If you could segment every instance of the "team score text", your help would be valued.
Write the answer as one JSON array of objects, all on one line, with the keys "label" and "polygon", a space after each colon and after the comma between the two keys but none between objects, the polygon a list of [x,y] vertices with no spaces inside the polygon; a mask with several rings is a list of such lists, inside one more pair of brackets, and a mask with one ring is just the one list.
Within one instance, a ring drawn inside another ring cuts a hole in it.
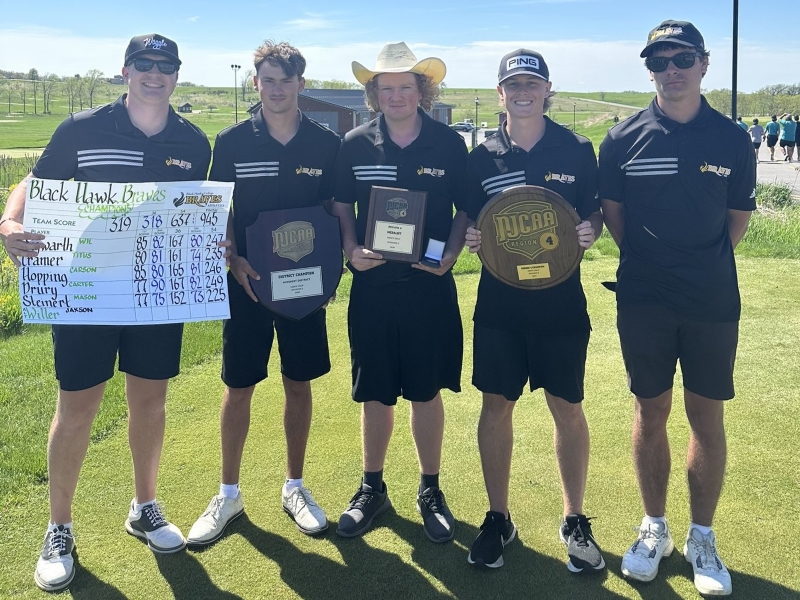
[{"label": "team score text", "polygon": [[147,250],[148,246],[148,236],[138,236],[136,239],[136,250],[139,251],[143,250]]},{"label": "team score text", "polygon": [[213,260],[215,261],[221,259],[223,255],[223,249],[218,247],[211,248],[207,247],[203,250],[205,250],[205,261]]},{"label": "team score text", "polygon": [[136,293],[134,296],[137,308],[143,308],[148,307],[148,295],[145,291],[144,293]]},{"label": "team score text", "polygon": [[223,239],[223,235],[220,233],[215,233],[211,234],[206,234],[206,246],[210,247],[218,245]]},{"label": "team score text", "polygon": [[186,287],[184,278],[178,279],[170,279],[170,286],[172,291],[178,291],[185,290]]},{"label": "team score text", "polygon": [[169,236],[169,248],[176,248],[181,247],[183,243],[184,235],[182,234],[174,234]]},{"label": "team score text", "polygon": [[157,229],[161,227],[163,223],[162,216],[158,214],[151,214],[142,216],[140,222],[140,229],[144,230],[151,229]]},{"label": "team score text", "polygon": [[164,306],[166,303],[166,297],[165,293],[161,292],[157,293],[151,293],[151,301],[153,306]]},{"label": "team score text", "polygon": [[205,288],[221,288],[223,284],[223,277],[220,275],[212,276],[214,275],[205,275]]},{"label": "team score text", "polygon": [[134,280],[142,280],[147,279],[147,269],[140,264],[136,264],[134,267]]},{"label": "team score text", "polygon": [[169,267],[170,277],[183,277],[185,273],[185,269],[183,264],[170,264]]},{"label": "team score text", "polygon": [[205,296],[203,290],[193,290],[191,291],[192,301],[194,303],[204,303],[205,299]]},{"label": "team score text", "polygon": [[182,251],[179,247],[178,249],[170,249],[169,251],[170,261],[173,262],[180,262],[182,259]]},{"label": "team score text", "polygon": [[207,291],[207,303],[222,302],[226,300],[226,295],[224,290],[218,289],[211,289]]},{"label": "team score text", "polygon": [[124,232],[129,230],[132,224],[132,220],[129,216],[125,215],[126,216],[112,217],[108,227],[108,231],[113,233],[116,232]]},{"label": "team score text", "polygon": [[218,222],[218,215],[213,211],[206,211],[200,214],[201,223],[205,226],[216,226]]},{"label": "team score text", "polygon": [[180,227],[185,226],[192,223],[191,214],[182,212],[180,213],[172,215],[170,221],[170,227]]},{"label": "team score text", "polygon": [[135,280],[135,289],[137,294],[142,294],[146,295],[148,292],[148,286],[146,280]]},{"label": "team score text", "polygon": [[214,274],[219,274],[223,271],[221,265],[217,262],[205,262],[205,275]]}]

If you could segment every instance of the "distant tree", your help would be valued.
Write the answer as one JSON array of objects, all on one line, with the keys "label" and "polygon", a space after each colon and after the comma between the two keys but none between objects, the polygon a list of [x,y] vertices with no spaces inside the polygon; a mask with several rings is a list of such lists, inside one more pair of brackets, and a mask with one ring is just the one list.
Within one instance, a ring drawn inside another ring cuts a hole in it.
[{"label": "distant tree", "polygon": [[255,75],[255,70],[251,68],[246,71],[242,77],[240,84],[241,88],[243,102],[246,100],[245,95],[248,90],[252,89],[253,83],[253,78]]},{"label": "distant tree", "polygon": [[4,97],[7,101],[7,114],[11,114],[11,97],[13,93],[12,83],[9,79],[2,78],[0,81],[0,96]]},{"label": "distant tree", "polygon": [[439,85],[440,92],[442,96],[444,96],[447,89],[447,85],[445,82],[441,82]]},{"label": "distant tree", "polygon": [[196,84],[192,82],[188,81],[179,81],[176,86],[183,87],[201,87]]},{"label": "distant tree", "polygon": [[50,104],[52,91],[58,79],[58,78],[55,74],[47,73],[41,77],[40,82],[42,90],[43,104],[43,111],[46,115],[50,113]]},{"label": "distant tree", "polygon": [[27,87],[25,80],[21,80],[18,85],[18,91],[20,100],[21,99],[23,107],[23,115],[26,114]]},{"label": "distant tree", "polygon": [[39,82],[39,77],[38,70],[34,68],[31,68],[25,77],[32,82],[33,86],[34,108],[34,114],[37,114],[38,110],[37,103],[37,94]]},{"label": "distant tree", "polygon": [[93,97],[96,90],[101,81],[101,77],[103,76],[103,72],[96,69],[90,69],[84,77],[85,92],[88,99],[89,108],[93,107]]},{"label": "distant tree", "polygon": [[213,112],[213,110],[217,109],[217,106],[213,105],[208,105],[208,108],[209,112]]},{"label": "distant tree", "polygon": [[63,81],[63,92],[68,100],[68,109],[70,113],[76,112],[76,106],[78,95],[78,85],[80,78],[79,74],[72,77],[66,77]]}]

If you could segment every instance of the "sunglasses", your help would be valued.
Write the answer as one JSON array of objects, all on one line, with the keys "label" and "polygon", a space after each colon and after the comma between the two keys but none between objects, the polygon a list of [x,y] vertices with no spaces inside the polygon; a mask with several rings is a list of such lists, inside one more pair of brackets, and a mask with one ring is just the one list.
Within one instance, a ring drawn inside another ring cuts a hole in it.
[{"label": "sunglasses", "polygon": [[662,72],[667,69],[670,61],[679,69],[688,69],[695,65],[695,57],[702,57],[703,54],[696,52],[680,53],[670,57],[647,57],[645,63],[648,69],[652,72]]},{"label": "sunglasses", "polygon": [[157,61],[150,59],[135,59],[132,61],[136,70],[140,72],[149,72],[155,64],[162,74],[167,74],[167,75],[175,73],[178,69],[178,65],[172,62],[166,61]]}]

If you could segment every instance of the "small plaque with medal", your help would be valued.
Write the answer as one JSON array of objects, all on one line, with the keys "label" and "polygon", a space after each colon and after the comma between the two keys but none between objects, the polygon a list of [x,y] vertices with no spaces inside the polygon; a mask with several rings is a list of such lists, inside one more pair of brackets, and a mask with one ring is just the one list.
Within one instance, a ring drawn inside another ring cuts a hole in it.
[{"label": "small plaque with medal", "polygon": [[372,186],[366,227],[365,247],[382,255],[384,260],[401,262],[418,263],[422,254],[427,193],[404,189]]},{"label": "small plaque with medal", "polygon": [[478,217],[476,226],[481,232],[481,247],[478,253],[484,267],[496,278],[513,287],[524,289],[541,289],[554,286],[566,280],[577,268],[583,256],[583,249],[578,243],[578,235],[575,228],[580,219],[575,209],[560,195],[546,188],[526,185],[507,189],[490,200],[483,208]]}]

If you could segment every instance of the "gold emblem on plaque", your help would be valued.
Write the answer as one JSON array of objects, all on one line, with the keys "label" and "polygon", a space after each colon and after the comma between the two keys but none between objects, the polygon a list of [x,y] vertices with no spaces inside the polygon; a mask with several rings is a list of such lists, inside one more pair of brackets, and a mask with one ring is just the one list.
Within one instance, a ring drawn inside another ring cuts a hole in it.
[{"label": "gold emblem on plaque", "polygon": [[302,258],[313,252],[314,246],[313,242],[315,235],[314,227],[309,222],[303,221],[294,221],[285,224],[272,232],[273,242],[273,252],[284,258],[297,262]]},{"label": "gold emblem on plaque", "polygon": [[546,251],[555,249],[560,243],[555,231],[558,226],[557,215],[549,203],[534,201],[520,202],[510,205],[493,216],[496,234],[496,243],[510,252],[524,255],[531,259]]}]

